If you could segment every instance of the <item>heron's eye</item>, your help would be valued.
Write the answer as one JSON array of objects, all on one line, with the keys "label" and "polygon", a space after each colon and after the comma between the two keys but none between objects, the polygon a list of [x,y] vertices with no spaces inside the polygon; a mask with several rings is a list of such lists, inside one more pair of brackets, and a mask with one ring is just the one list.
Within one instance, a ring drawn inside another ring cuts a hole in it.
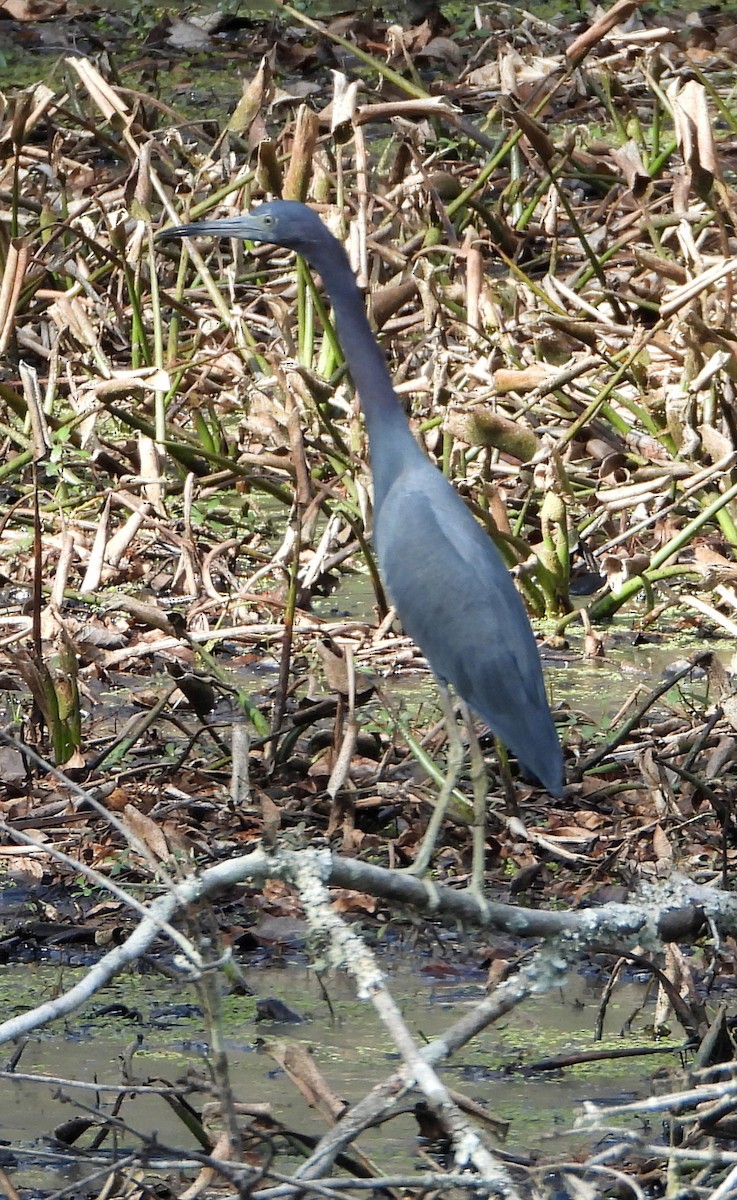
[{"label": "heron's eye", "polygon": [[274,218],[270,216],[264,216],[263,222],[266,227],[271,227],[274,222]]}]

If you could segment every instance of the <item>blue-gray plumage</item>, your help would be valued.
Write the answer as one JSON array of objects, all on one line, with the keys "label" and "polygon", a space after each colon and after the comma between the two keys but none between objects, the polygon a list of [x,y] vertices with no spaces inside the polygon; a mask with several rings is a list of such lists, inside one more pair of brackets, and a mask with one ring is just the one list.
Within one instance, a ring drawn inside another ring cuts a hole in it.
[{"label": "blue-gray plumage", "polygon": [[205,235],[236,238],[277,245],[297,251],[320,275],[331,300],[339,340],[359,395],[368,430],[374,486],[374,538],[379,564],[389,593],[405,629],[422,650],[437,678],[450,684],[517,757],[521,765],[554,795],[561,795],[563,780],[562,754],[546,696],[538,650],[525,609],[499,552],[440,471],[435,468],[416,442],[394,389],[383,356],[367,321],[363,300],[343,248],[312,210],[297,202],[275,201],[237,218],[194,223],[162,231],[162,238]]}]

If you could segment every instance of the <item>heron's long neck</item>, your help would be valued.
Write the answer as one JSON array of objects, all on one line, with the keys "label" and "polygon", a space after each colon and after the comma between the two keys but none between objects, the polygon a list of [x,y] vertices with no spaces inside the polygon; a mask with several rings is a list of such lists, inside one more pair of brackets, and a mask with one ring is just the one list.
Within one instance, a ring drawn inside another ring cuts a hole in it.
[{"label": "heron's long neck", "polygon": [[383,352],[377,343],[366,316],[363,299],[342,246],[332,238],[312,259],[312,264],[321,274],[332,303],[338,337],[359,396],[369,435],[375,491],[377,503],[382,498],[399,468],[401,461],[406,461],[407,448],[410,444],[418,454],[422,453],[414,440],[401,405],[392,385]]}]

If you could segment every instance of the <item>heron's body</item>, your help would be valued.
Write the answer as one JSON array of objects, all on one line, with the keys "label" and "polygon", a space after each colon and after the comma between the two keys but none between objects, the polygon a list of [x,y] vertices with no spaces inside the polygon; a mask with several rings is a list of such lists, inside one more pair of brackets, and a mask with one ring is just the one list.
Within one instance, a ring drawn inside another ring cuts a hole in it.
[{"label": "heron's body", "polygon": [[[437,469],[423,455],[421,463],[405,469],[397,480],[398,497],[391,486],[375,513],[374,537],[379,563],[391,597],[408,634],[424,652],[435,675],[449,683],[517,757],[522,766],[555,795],[561,794],[562,764],[559,743],[546,698],[538,650],[523,604],[493,544]],[[405,580],[404,565],[411,560],[413,567],[411,580]],[[453,514],[452,534],[447,531],[447,520]]]},{"label": "heron's body", "polygon": [[374,486],[374,540],[383,577],[404,627],[423,652],[436,676],[450,685],[516,755],[522,766],[555,795],[561,794],[563,778],[562,755],[546,697],[538,651],[526,612],[498,550],[439,470],[429,460],[414,439],[387,370],[384,357],[370,329],[359,290],[343,248],[312,210],[301,204],[279,201],[263,205],[238,219],[198,223],[165,231],[164,237],[203,234],[237,237],[284,246],[298,251],[321,276],[331,300],[339,339],[362,404],[368,429]]}]

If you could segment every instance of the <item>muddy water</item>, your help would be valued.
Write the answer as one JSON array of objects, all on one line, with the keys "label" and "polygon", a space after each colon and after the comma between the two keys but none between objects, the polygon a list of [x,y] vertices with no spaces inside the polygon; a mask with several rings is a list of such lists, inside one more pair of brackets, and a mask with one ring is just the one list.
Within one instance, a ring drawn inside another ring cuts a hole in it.
[{"label": "muddy water", "polygon": [[[447,1085],[485,1104],[496,1117],[511,1122],[505,1149],[525,1153],[560,1154],[562,1132],[570,1127],[582,1100],[649,1094],[654,1072],[677,1067],[675,1050],[653,1057],[612,1062],[555,1073],[529,1073],[536,1060],[575,1049],[594,1049],[591,1033],[602,986],[601,978],[575,976],[566,992],[537,999],[474,1041],[442,1072]],[[324,980],[334,1013],[332,1017],[314,973],[302,964],[279,969],[258,967],[248,977],[260,997],[279,997],[304,1020],[300,1025],[255,1020],[255,999],[224,998],[223,1022],[235,1096],[239,1101],[269,1103],[273,1115],[290,1128],[319,1136],[326,1127],[261,1045],[262,1040],[286,1038],[309,1047],[335,1094],[355,1102],[397,1066],[397,1054],[369,1005],[357,1001],[350,979],[335,975]],[[141,1047],[131,1058],[137,1082],[182,1082],[189,1074],[204,1074],[208,1042],[195,995],[164,981],[131,976],[117,980],[82,1013],[30,1040],[17,1067],[21,1073],[121,1084],[120,1062],[140,1035]],[[11,1173],[16,1186],[60,1187],[93,1172],[72,1150],[65,1158],[51,1140],[56,1127],[80,1113],[77,1104],[95,1105],[96,1094],[76,1086],[0,1081],[0,1140],[16,1155],[17,1166]],[[484,993],[481,979],[435,979],[441,960],[407,959],[387,962],[392,989],[417,1040],[439,1035]],[[81,971],[44,965],[5,969],[0,978],[7,1013],[71,985]],[[131,1127],[183,1152],[196,1147],[194,1141],[161,1097],[139,1096],[124,1103],[119,1115]],[[382,1166],[401,1171],[417,1169],[417,1126],[409,1113],[361,1139],[361,1147]],[[608,1015],[607,1033],[617,1047],[639,1044],[636,1031],[621,1037],[622,1027],[643,1002],[643,988],[633,981],[618,988]],[[100,1014],[100,1008],[117,1002],[130,1010],[127,1017]],[[641,1045],[651,1045],[644,1015],[640,1019]],[[120,1136],[123,1146],[137,1147],[134,1132]],[[101,1106],[108,1112],[115,1096],[101,1093]],[[570,1135],[571,1152],[582,1145],[581,1135]],[[194,1094],[192,1101],[196,1109],[209,1097]]]},{"label": "muddy water", "polygon": [[[699,633],[682,625],[661,623],[641,636],[635,635],[635,624],[641,609],[637,606],[625,615],[596,630],[602,640],[603,655],[599,658],[585,657],[582,628],[577,622],[570,625],[560,646],[552,648],[543,643],[541,650],[546,686],[553,707],[573,709],[576,715],[575,723],[586,736],[595,729],[606,729],[630,696],[639,688],[643,696],[662,681],[673,666],[700,651],[712,649],[727,670],[734,671],[735,643],[707,626]],[[374,596],[367,574],[353,571],[344,576],[338,589],[329,597],[313,599],[312,608],[316,614],[328,620],[354,619],[376,621]],[[437,704],[437,692],[429,672],[400,668],[387,679],[388,690],[400,693],[409,701]],[[697,705],[707,699],[707,683],[703,672],[697,672],[695,677],[682,682],[679,688],[689,694]],[[664,715],[671,705],[681,702],[676,688],[658,703],[657,711]],[[542,623],[536,627],[542,636],[553,629]]]}]

